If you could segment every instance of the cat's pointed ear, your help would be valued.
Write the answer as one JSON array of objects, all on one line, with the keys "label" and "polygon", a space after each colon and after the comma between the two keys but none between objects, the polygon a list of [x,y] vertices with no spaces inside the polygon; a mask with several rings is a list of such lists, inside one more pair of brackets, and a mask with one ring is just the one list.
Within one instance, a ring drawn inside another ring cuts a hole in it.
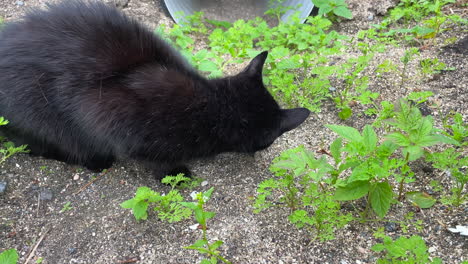
[{"label": "cat's pointed ear", "polygon": [[308,109],[304,108],[296,108],[294,109],[289,109],[281,110],[281,122],[280,126],[281,134],[297,127],[305,121],[308,116],[309,116],[310,112]]},{"label": "cat's pointed ear", "polygon": [[244,72],[248,74],[250,76],[261,76],[262,74],[263,66],[266,60],[268,55],[268,51],[263,51],[253,59],[245,69]]}]

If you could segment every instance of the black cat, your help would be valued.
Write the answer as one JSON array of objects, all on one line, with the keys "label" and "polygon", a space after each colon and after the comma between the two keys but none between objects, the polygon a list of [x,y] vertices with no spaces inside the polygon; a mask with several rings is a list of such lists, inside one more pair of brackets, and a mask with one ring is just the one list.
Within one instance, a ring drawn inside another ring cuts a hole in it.
[{"label": "black cat", "polygon": [[93,170],[100,170],[111,166],[115,158],[130,158],[145,162],[152,167],[158,177],[179,172],[190,173],[183,163],[190,159],[213,155],[223,152],[254,152],[268,147],[281,134],[298,126],[309,116],[309,110],[302,108],[282,110],[262,84],[262,69],[268,52],[260,53],[242,72],[235,76],[209,80],[201,76],[183,60],[179,53],[152,32],[134,20],[127,17],[116,9],[99,2],[66,1],[46,9],[29,12],[22,20],[6,24],[0,32],[0,114],[11,122],[1,131],[11,140],[18,144],[27,144],[33,154],[81,165]]}]

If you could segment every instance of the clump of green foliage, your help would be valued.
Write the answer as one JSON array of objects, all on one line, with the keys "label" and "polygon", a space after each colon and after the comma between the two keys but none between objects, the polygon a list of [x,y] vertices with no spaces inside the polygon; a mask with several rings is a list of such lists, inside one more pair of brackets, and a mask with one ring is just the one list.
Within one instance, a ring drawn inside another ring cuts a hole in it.
[{"label": "clump of green foliage", "polygon": [[454,186],[450,190],[452,195],[443,198],[443,201],[448,204],[452,204],[456,206],[460,205],[468,198],[468,194],[463,193],[465,187],[468,182],[468,174],[465,170],[468,165],[468,157],[462,157],[461,153],[454,148],[448,148],[443,151],[429,154],[426,160],[432,163],[433,167],[442,170],[450,179],[450,180],[454,182]]},{"label": "clump of green foliage", "polygon": [[148,215],[147,211],[150,205],[153,206],[153,210],[157,212],[160,219],[164,221],[168,221],[169,223],[176,222],[189,218],[191,214],[191,211],[180,204],[183,200],[182,196],[176,188],[177,185],[182,182],[190,181],[190,178],[184,177],[182,173],[176,176],[165,177],[162,182],[171,186],[171,190],[167,194],[163,194],[156,192],[145,186],[138,188],[135,197],[122,203],[121,207],[128,209],[132,209],[133,214],[136,220],[146,220]]},{"label": "clump of green foliage", "polygon": [[385,253],[383,257],[378,259],[376,263],[380,264],[403,263],[431,263],[433,264],[442,263],[442,259],[438,258],[431,259],[428,252],[428,249],[424,240],[420,236],[414,235],[410,237],[406,237],[402,236],[394,240],[390,237],[384,234],[382,229],[381,229],[375,233],[374,236],[383,240],[383,243],[378,243],[372,246],[372,250],[376,252],[380,252]]},{"label": "clump of green foliage", "polygon": [[[254,206],[258,212],[277,205],[288,206],[291,210],[289,220],[297,226],[317,230],[317,236],[322,240],[332,239],[334,231],[352,220],[351,215],[340,214],[340,201],[352,201],[364,198],[367,206],[361,214],[363,220],[367,219],[371,209],[378,217],[384,217],[389,211],[391,204],[406,197],[409,202],[421,208],[428,208],[434,205],[435,199],[426,193],[417,191],[405,192],[404,186],[416,180],[409,163],[428,155],[424,148],[440,143],[459,145],[457,141],[450,137],[443,135],[439,130],[434,128],[432,116],[422,116],[418,108],[405,100],[401,100],[396,111],[393,105],[387,108],[383,122],[388,126],[386,134],[379,136],[372,125],[366,125],[361,132],[352,127],[337,125],[327,125],[327,127],[340,136],[330,146],[330,152],[326,154],[332,159],[330,163],[324,154],[318,159],[313,153],[301,147],[285,151],[279,158],[275,159],[270,168],[276,176],[262,182],[257,189],[257,196]],[[454,191],[462,190],[466,179],[456,172],[465,161],[463,158],[460,163],[450,165],[458,180],[458,184]],[[424,102],[428,95],[424,93],[410,95],[417,102]],[[436,164],[435,167],[446,168],[441,164]],[[270,199],[277,196],[279,199]],[[398,186],[393,186],[394,181]]]},{"label": "clump of green foliage", "polygon": [[[264,71],[264,81],[277,99],[290,106],[300,105],[316,112],[320,111],[321,103],[332,98],[341,112],[340,117],[345,119],[351,116],[352,112],[348,105],[352,101],[358,101],[363,104],[368,104],[379,95],[368,90],[368,76],[362,76],[362,71],[366,69],[375,51],[371,48],[363,49],[363,55],[352,57],[343,62],[331,61],[330,56],[338,55],[343,52],[344,43],[348,38],[330,29],[332,21],[322,16],[309,17],[305,23],[300,23],[297,17],[292,17],[289,23],[280,22],[277,26],[270,27],[265,20],[258,18],[249,21],[239,20],[233,23],[215,21],[203,19],[201,13],[197,13],[187,18],[187,23],[183,25],[175,25],[170,28],[163,25],[157,31],[181,51],[191,64],[211,78],[220,77],[229,65],[241,63],[254,57],[262,50],[268,50],[269,54]],[[202,39],[207,42],[206,47],[194,48],[194,34],[196,39]],[[341,10],[342,5],[340,1],[323,1],[331,6],[336,10]],[[346,86],[336,85],[332,88],[332,83],[346,83]],[[273,13],[279,16],[282,12],[277,10]]]},{"label": "clump of green foliage", "polygon": [[337,16],[342,17],[349,19],[353,17],[351,12],[348,8],[346,3],[345,0],[313,0],[314,5],[318,7],[319,9],[318,15],[328,15],[332,14]]},{"label": "clump of green foliage", "polygon": [[[313,153],[302,146],[285,151],[279,157],[275,159],[270,169],[275,175],[275,177],[261,182],[257,190],[258,194],[255,201],[254,206],[257,213],[268,208],[278,205],[288,207],[291,211],[288,219],[299,228],[305,228],[314,233],[316,233],[315,237],[323,241],[333,239],[335,230],[341,228],[354,218],[349,214],[344,214],[340,213],[340,205],[332,196],[333,179],[326,176],[334,169],[323,156],[318,159],[314,157]],[[279,200],[270,201],[274,197],[280,197]]]},{"label": "clump of green foliage", "polygon": [[5,264],[16,264],[18,261],[19,257],[17,252],[16,249],[8,249],[10,250],[6,250],[0,253],[0,263]]},{"label": "clump of green foliage", "polygon": [[453,0],[439,0],[435,1],[425,0],[404,0],[399,2],[399,5],[390,11],[388,16],[379,24],[375,24],[371,29],[361,31],[358,35],[363,36],[376,41],[389,44],[397,44],[404,42],[411,44],[423,45],[428,44],[425,39],[432,39],[432,45],[436,44],[436,38],[439,34],[452,28],[453,25],[466,25],[468,20],[455,14],[446,14],[441,10],[445,5],[456,2]]},{"label": "clump of green foliage", "polygon": [[[15,154],[20,153],[26,153],[30,151],[28,150],[27,149],[27,145],[22,145],[18,147],[15,147],[13,142],[9,141],[5,138],[0,136],[0,145],[1,143],[0,152],[0,164],[4,163],[8,158]],[[0,126],[8,125],[8,121],[6,120],[2,117],[0,117]]]},{"label": "clump of green foliage", "polygon": [[205,204],[210,198],[214,189],[212,188],[206,191],[193,194],[193,199],[197,202],[185,202],[182,196],[176,188],[180,188],[182,183],[189,187],[191,179],[180,174],[173,176],[167,176],[160,181],[171,186],[171,190],[165,195],[156,192],[145,186],[138,188],[135,197],[122,203],[121,207],[128,209],[132,209],[133,214],[136,220],[146,220],[148,216],[147,210],[150,206],[154,206],[154,209],[158,214],[159,219],[170,223],[184,220],[190,218],[193,214],[203,233],[203,238],[198,240],[192,245],[185,247],[187,249],[192,249],[208,256],[208,258],[201,261],[201,264],[215,264],[219,260],[227,264],[231,263],[221,256],[217,249],[224,243],[219,240],[210,243],[207,237],[207,221],[215,216],[214,212],[205,211]]},{"label": "clump of green foliage", "polygon": [[204,259],[199,263],[204,264],[213,264],[218,263],[218,260],[222,261],[223,263],[230,264],[231,262],[225,259],[217,250],[224,242],[220,240],[215,241],[211,243],[210,242],[207,236],[207,221],[215,216],[215,212],[210,212],[205,210],[205,204],[210,198],[214,189],[215,188],[211,188],[204,192],[200,192],[193,195],[193,197],[197,202],[181,202],[180,204],[185,207],[189,209],[194,212],[195,219],[198,223],[202,232],[202,239],[197,240],[196,242],[189,246],[184,248],[189,249],[195,250],[202,254],[206,255],[209,258]]}]

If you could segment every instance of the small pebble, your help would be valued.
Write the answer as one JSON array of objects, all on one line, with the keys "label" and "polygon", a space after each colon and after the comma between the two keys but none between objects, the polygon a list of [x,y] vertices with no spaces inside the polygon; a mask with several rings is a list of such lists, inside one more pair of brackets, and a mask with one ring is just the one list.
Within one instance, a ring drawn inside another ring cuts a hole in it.
[{"label": "small pebble", "polygon": [[40,192],[40,200],[44,201],[51,200],[52,200],[53,196],[53,194],[51,190],[49,189],[42,189]]},{"label": "small pebble", "polygon": [[68,248],[67,250],[69,254],[75,254],[77,250],[75,249],[77,248]]},{"label": "small pebble", "polygon": [[370,14],[367,18],[368,21],[373,21],[374,19],[374,15],[372,14]]},{"label": "small pebble", "polygon": [[8,183],[4,181],[0,181],[0,194],[2,194],[6,192],[7,184]]},{"label": "small pebble", "polygon": [[436,247],[429,247],[428,252],[431,253],[436,252]]},{"label": "small pebble", "polygon": [[393,222],[388,222],[383,226],[385,227],[385,231],[388,232],[393,232],[397,230],[397,224]]},{"label": "small pebble", "polygon": [[76,181],[80,178],[79,174],[75,174],[73,177],[73,180]]},{"label": "small pebble", "polygon": [[203,181],[203,183],[202,181],[200,185],[203,187],[207,185],[208,183],[208,181]]},{"label": "small pebble", "polygon": [[25,5],[24,4],[24,2],[22,1],[18,1],[17,0],[16,5],[21,6]]}]

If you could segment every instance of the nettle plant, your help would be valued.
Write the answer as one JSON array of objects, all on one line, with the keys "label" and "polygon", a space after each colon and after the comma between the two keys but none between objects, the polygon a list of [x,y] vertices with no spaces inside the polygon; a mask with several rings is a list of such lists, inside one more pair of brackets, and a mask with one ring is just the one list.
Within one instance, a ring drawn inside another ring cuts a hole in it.
[{"label": "nettle plant", "polygon": [[[366,125],[361,132],[352,127],[337,125],[326,126],[340,136],[330,145],[330,152],[325,153],[332,159],[331,163],[323,154],[319,159],[302,147],[286,151],[272,163],[271,170],[276,176],[261,183],[257,190],[258,194],[254,206],[258,212],[277,205],[290,207],[291,213],[288,219],[298,226],[317,230],[317,237],[323,240],[332,239],[334,230],[343,226],[352,219],[351,215],[340,213],[340,202],[358,200],[364,198],[366,206],[360,214],[362,220],[367,220],[371,209],[378,217],[384,217],[388,212],[392,203],[406,199],[420,208],[429,208],[435,203],[435,199],[422,192],[405,192],[405,185],[415,180],[410,163],[423,157],[426,152],[425,148],[437,144],[444,143],[458,145],[457,141],[443,134],[433,126],[432,116],[422,116],[418,108],[402,99],[395,112],[393,105],[387,105],[386,118],[380,121],[386,123],[388,132],[382,136],[377,135],[374,126]],[[277,200],[272,198],[281,197]]]},{"label": "nettle plant", "polygon": [[[255,210],[254,212],[258,213],[271,207],[282,206],[289,208],[290,212],[288,219],[299,228],[305,228],[312,233],[315,233],[315,237],[323,241],[333,239],[336,230],[344,226],[354,218],[349,214],[344,214],[340,212],[340,203],[333,198],[333,190],[334,180],[330,175],[334,169],[327,161],[325,157],[316,158],[313,153],[301,146],[296,148],[285,151],[277,158],[273,162],[270,168],[275,176],[259,184],[257,191],[258,194],[254,203]],[[279,196],[278,200],[274,199]]]}]

